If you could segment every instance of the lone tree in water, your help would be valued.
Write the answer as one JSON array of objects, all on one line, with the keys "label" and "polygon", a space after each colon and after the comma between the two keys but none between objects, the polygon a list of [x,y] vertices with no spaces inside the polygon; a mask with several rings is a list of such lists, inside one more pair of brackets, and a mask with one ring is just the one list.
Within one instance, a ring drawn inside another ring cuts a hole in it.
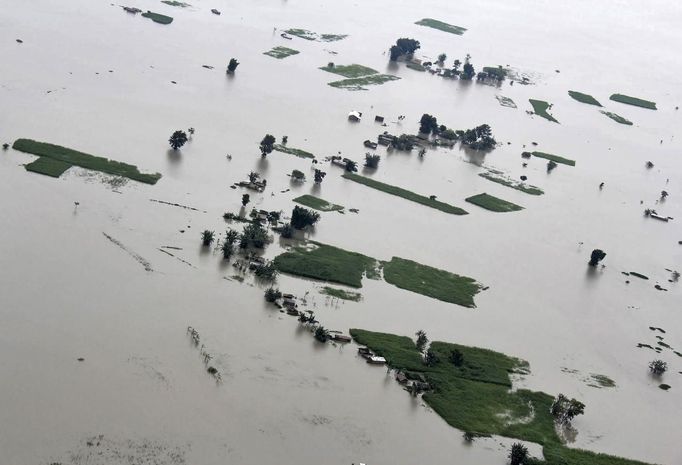
[{"label": "lone tree in water", "polygon": [[378,168],[379,163],[380,159],[380,156],[375,154],[371,154],[367,153],[365,156],[365,167],[374,169]]},{"label": "lone tree in water", "polygon": [[438,129],[437,118],[431,115],[427,114],[423,114],[420,120],[420,125],[419,132],[423,133],[428,134],[433,132],[434,134],[438,132],[439,128]]},{"label": "lone tree in water", "polygon": [[231,58],[228,65],[227,70],[228,73],[234,73],[240,63],[234,58]]},{"label": "lone tree in water", "polygon": [[514,443],[510,450],[509,457],[511,465],[521,465],[526,463],[528,459],[528,450],[523,444],[519,443]]},{"label": "lone tree in water", "polygon": [[211,244],[214,240],[214,231],[206,230],[205,229],[202,233],[202,244],[205,246],[210,246]]},{"label": "lone tree in water", "polygon": [[591,257],[589,262],[587,263],[591,266],[597,266],[598,263],[606,257],[606,253],[603,250],[599,249],[594,249],[591,254]]},{"label": "lone tree in water", "polygon": [[667,371],[667,363],[659,359],[653,361],[649,364],[649,368],[652,374],[659,376],[663,374]]},{"label": "lone tree in water", "polygon": [[318,169],[315,169],[314,176],[314,181],[316,184],[320,184],[323,180],[326,175],[326,172],[324,172]]},{"label": "lone tree in water", "polygon": [[169,139],[169,143],[174,150],[176,150],[181,147],[186,143],[188,139],[187,135],[184,131],[180,130],[176,130]]},{"label": "lone tree in water", "polygon": [[319,213],[313,211],[299,206],[295,206],[292,213],[291,220],[291,226],[297,229],[302,229],[308,226],[312,226],[318,222],[320,218]]},{"label": "lone tree in water", "polygon": [[443,64],[447,58],[447,55],[445,53],[441,53],[438,57],[438,63]]},{"label": "lone tree in water", "polygon": [[575,399],[569,399],[562,394],[559,394],[554,400],[551,407],[550,412],[557,422],[563,425],[569,425],[573,418],[584,413],[585,404]]},{"label": "lone tree in water", "polygon": [[417,40],[406,38],[400,38],[395,42],[397,43],[390,48],[390,61],[397,61],[397,59],[404,55],[412,55],[416,50],[420,48],[420,44]]},{"label": "lone tree in water", "polygon": [[246,207],[245,206],[250,202],[250,195],[248,194],[243,194],[242,199],[242,206]]},{"label": "lone tree in water", "polygon": [[419,330],[414,334],[418,337],[415,343],[417,348],[420,352],[424,352],[423,351],[426,346],[428,342],[428,339],[425,332],[423,330]]},{"label": "lone tree in water", "polygon": [[264,157],[273,151],[276,140],[275,137],[269,134],[266,134],[260,143],[260,149],[262,157]]}]

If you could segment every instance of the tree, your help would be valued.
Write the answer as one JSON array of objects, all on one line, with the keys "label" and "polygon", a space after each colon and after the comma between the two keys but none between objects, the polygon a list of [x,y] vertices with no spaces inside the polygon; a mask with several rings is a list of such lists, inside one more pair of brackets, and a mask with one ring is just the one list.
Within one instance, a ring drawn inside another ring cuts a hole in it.
[{"label": "tree", "polygon": [[319,213],[313,211],[299,206],[295,206],[292,213],[291,222],[291,226],[296,229],[302,229],[308,226],[312,226],[317,223],[320,217]]},{"label": "tree", "polygon": [[3,150],[7,151],[10,145],[9,143],[3,143],[2,146]]},{"label": "tree", "polygon": [[190,137],[194,135],[195,133],[195,129],[194,127],[190,127],[187,132],[190,134]]},{"label": "tree", "polygon": [[347,159],[345,161],[345,170],[349,172],[356,172],[357,170],[357,162]]},{"label": "tree", "polygon": [[254,270],[254,274],[259,278],[265,280],[270,280],[270,281],[275,279],[278,272],[274,264],[270,261],[262,264],[258,264]]},{"label": "tree", "polygon": [[441,53],[438,57],[438,62],[442,65],[445,61],[447,59],[447,55],[445,53]]},{"label": "tree", "polygon": [[461,133],[460,137],[462,145],[466,145],[475,150],[491,150],[498,144],[492,135],[491,127],[487,124],[483,124],[477,127],[463,131],[455,131],[455,136]]},{"label": "tree", "polygon": [[449,361],[458,367],[462,366],[464,359],[462,352],[457,349],[455,349],[450,352],[449,359]]},{"label": "tree", "polygon": [[259,222],[254,222],[244,227],[243,231],[240,237],[240,248],[246,248],[251,245],[252,246],[261,249],[269,240],[267,231]]},{"label": "tree", "polygon": [[591,266],[595,267],[602,260],[606,257],[606,253],[603,250],[599,249],[594,249],[591,254],[591,257],[588,263]]},{"label": "tree", "polygon": [[379,155],[367,153],[365,156],[365,166],[369,168],[374,168],[374,169],[378,168],[378,165],[380,161],[380,157]]},{"label": "tree", "polygon": [[417,348],[420,352],[424,352],[423,351],[426,346],[428,342],[428,339],[426,334],[423,330],[419,330],[414,334],[418,337],[415,344]]},{"label": "tree", "polygon": [[523,444],[519,443],[514,443],[511,448],[508,456],[510,460],[510,465],[521,465],[525,463],[528,459],[528,450]]},{"label": "tree", "polygon": [[550,172],[558,166],[557,163],[552,160],[549,160],[547,164],[547,170],[548,174]]},{"label": "tree", "polygon": [[396,45],[392,45],[389,50],[390,56],[390,60],[393,61],[397,61],[399,57],[403,55],[403,50],[398,46]]},{"label": "tree", "polygon": [[391,141],[391,147],[392,147],[398,150],[405,151],[411,151],[414,147],[412,140],[409,135],[403,134],[398,137],[394,137]]},{"label": "tree", "polygon": [[396,41],[396,45],[402,49],[403,53],[409,55],[413,54],[416,50],[420,48],[420,42],[416,40],[408,38],[401,38]]},{"label": "tree", "polygon": [[239,233],[235,230],[233,229],[229,229],[226,233],[225,242],[227,242],[231,244],[233,244],[237,241],[239,237]]},{"label": "tree", "polygon": [[305,174],[302,172],[298,170],[294,169],[291,174],[291,178],[295,181],[299,181],[301,182],[305,181]]},{"label": "tree", "polygon": [[180,130],[176,130],[169,139],[169,143],[174,150],[176,150],[181,147],[186,143],[188,139],[187,135],[184,131]]},{"label": "tree", "polygon": [[202,233],[202,242],[203,246],[210,246],[213,241],[214,241],[214,231],[206,230],[205,229]]},{"label": "tree", "polygon": [[453,69],[455,72],[457,74],[462,63],[461,62],[459,59],[455,59],[453,65]]},{"label": "tree", "polygon": [[287,239],[292,238],[294,233],[294,228],[290,225],[292,224],[286,224],[278,228],[274,228],[275,231],[279,233],[282,238],[286,238]]},{"label": "tree", "polygon": [[281,140],[282,145],[286,145],[288,141],[288,136],[286,135],[285,134],[282,138],[282,142]]},{"label": "tree", "polygon": [[476,75],[474,67],[471,63],[467,62],[463,65],[463,69],[461,75],[461,79],[468,80],[470,80]]},{"label": "tree", "polygon": [[274,145],[276,141],[275,137],[269,134],[266,134],[260,143],[260,149],[262,157],[264,157],[273,151]]},{"label": "tree", "polygon": [[315,169],[314,176],[314,182],[317,184],[321,183],[326,175],[326,173],[318,169]]},{"label": "tree", "polygon": [[315,339],[323,343],[327,342],[330,336],[329,332],[321,325],[316,328],[314,335]]},{"label": "tree", "polygon": [[667,364],[666,362],[659,359],[658,359],[651,362],[650,361],[649,368],[651,372],[651,373],[657,376],[661,376],[663,374],[667,371]]},{"label": "tree", "polygon": [[445,139],[452,140],[456,140],[457,136],[454,130],[448,128],[441,132],[440,132],[439,136]]},{"label": "tree", "polygon": [[420,125],[419,132],[423,133],[428,134],[433,132],[435,134],[438,130],[437,118],[431,115],[427,114],[423,114],[420,120]]},{"label": "tree", "polygon": [[266,301],[271,303],[276,301],[277,299],[281,298],[282,294],[279,290],[280,289],[275,289],[271,287],[267,289],[266,290],[264,296]]},{"label": "tree", "polygon": [[221,246],[221,250],[223,254],[223,258],[225,259],[229,259],[232,255],[234,251],[233,244],[233,242],[231,242],[226,239],[227,240],[224,240]]},{"label": "tree", "polygon": [[661,192],[661,200],[663,200],[669,195],[667,191],[663,190]]},{"label": "tree", "polygon": [[242,206],[245,207],[250,201],[250,195],[248,194],[243,194],[242,199]]},{"label": "tree", "polygon": [[424,362],[427,366],[431,367],[435,366],[438,362],[439,360],[436,354],[430,349],[428,349],[426,353],[424,358]]},{"label": "tree", "polygon": [[231,58],[228,65],[227,70],[228,73],[234,73],[240,63],[234,58]]},{"label": "tree", "polygon": [[254,183],[260,178],[260,174],[252,171],[248,174],[249,181],[250,183]]},{"label": "tree", "polygon": [[570,425],[570,423],[574,417],[584,413],[585,404],[575,399],[568,399],[567,397],[560,393],[554,400],[550,409],[550,412],[554,418],[559,424],[566,425]]}]

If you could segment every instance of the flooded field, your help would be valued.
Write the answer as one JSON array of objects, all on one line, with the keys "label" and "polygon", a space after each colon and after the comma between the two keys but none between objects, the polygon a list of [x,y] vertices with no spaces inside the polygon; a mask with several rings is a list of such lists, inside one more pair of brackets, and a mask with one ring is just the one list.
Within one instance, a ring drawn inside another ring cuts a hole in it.
[{"label": "flooded field", "polygon": [[[241,231],[242,224],[223,220],[225,212],[239,213],[246,192],[252,207],[291,214],[295,199],[309,193],[345,211],[320,211],[321,221],[304,237],[386,262],[398,257],[474,279],[483,286],[470,309],[366,278],[359,289],[333,286],[362,295],[358,302],[325,295],[327,283],[279,274],[276,286],[305,299],[325,328],[342,331],[357,328],[410,336],[422,328],[430,339],[490,349],[529,361],[531,371],[513,386],[578,398],[587,408],[573,423],[578,433],[569,446],[665,465],[682,463],[682,356],[682,290],[671,274],[682,267],[682,168],[680,62],[677,51],[682,5],[677,2],[545,2],[401,1],[341,2],[189,0],[189,5],[136,0],[127,5],[174,18],[171,24],[158,23],[105,1],[4,0],[0,22],[0,101],[0,142],[11,146],[0,153],[0,463],[6,464],[208,464],[230,463],[505,464],[512,438],[491,437],[469,444],[419,398],[410,397],[384,367],[370,366],[356,354],[357,344],[318,344],[305,326],[262,299],[267,285],[237,271],[216,246],[201,247],[201,231],[208,229],[223,237],[228,226]],[[499,145],[488,154],[456,146],[427,149],[425,156],[378,147],[381,162],[375,171],[363,168],[366,141],[384,132],[416,134],[423,113],[435,115],[441,125],[463,130],[489,123]],[[162,176],[154,186],[72,166],[57,178],[25,170],[37,157],[10,148],[20,138],[47,142],[131,165]],[[388,49],[401,36],[421,41],[415,58],[434,62],[445,52],[448,64],[469,54],[476,70],[501,64],[533,82],[493,85],[444,78],[389,62]],[[336,154],[358,161],[360,175],[465,209],[466,215],[453,215],[343,178],[344,170],[324,160]],[[331,63],[366,67],[399,78],[353,91],[327,85],[344,77],[321,69]],[[262,159],[258,145],[265,134],[288,137],[288,146],[316,155],[317,161],[276,150]],[[483,193],[524,208],[518,211],[492,212],[464,200]],[[492,171],[543,190],[543,195],[530,195],[478,175]],[[195,328],[223,381],[210,375],[186,327]],[[230,187],[253,171],[268,180],[263,193]],[[174,130],[194,127],[197,133],[177,152],[167,142]],[[547,170],[548,159],[520,157],[523,151],[554,154],[576,162]],[[656,102],[656,111],[610,100],[614,93]],[[460,35],[414,23],[426,17],[466,30]],[[556,123],[534,114],[529,99],[548,102]],[[264,255],[271,260],[293,242],[275,236]],[[649,361],[666,360],[669,370],[659,379],[649,375]],[[603,267],[586,266],[593,248],[606,251]],[[574,100],[569,89],[593,96],[604,108]],[[263,54],[278,47],[299,51],[279,59]],[[672,220],[665,222],[643,214],[647,207]],[[612,112],[634,124],[620,124],[599,112]],[[328,173],[321,184],[313,184],[315,167]],[[224,72],[232,57],[241,63],[232,75]],[[307,182],[292,182],[292,170],[304,172]],[[364,114],[358,123],[347,120],[353,110]],[[541,456],[541,446],[529,445],[532,455]],[[384,115],[386,128],[373,119]]]}]

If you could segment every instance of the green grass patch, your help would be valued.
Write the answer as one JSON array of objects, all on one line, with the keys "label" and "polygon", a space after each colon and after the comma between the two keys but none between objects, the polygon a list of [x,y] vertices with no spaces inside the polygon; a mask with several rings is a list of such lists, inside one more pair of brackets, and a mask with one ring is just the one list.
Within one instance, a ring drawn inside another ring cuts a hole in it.
[{"label": "green grass patch", "polygon": [[13,143],[13,148],[17,150],[39,156],[57,160],[70,165],[79,166],[83,168],[123,177],[149,184],[154,184],[161,178],[161,174],[157,173],[153,174],[141,174],[136,166],[81,152],[60,146],[28,139],[18,139]]},{"label": "green grass patch", "polygon": [[53,177],[57,178],[72,166],[70,163],[59,160],[41,156],[34,161],[26,165],[25,164],[25,169],[29,171]]},{"label": "green grass patch", "polygon": [[407,62],[406,65],[407,68],[418,71],[423,72],[427,71],[426,70],[426,68],[420,64],[419,63],[411,62]]},{"label": "green grass patch", "polygon": [[555,155],[543,152],[535,151],[531,154],[536,157],[554,161],[554,162],[563,164],[571,166],[575,166],[576,161]]},{"label": "green grass patch", "polygon": [[397,287],[443,301],[471,308],[475,308],[474,297],[481,289],[481,285],[471,278],[428,266],[409,260],[397,257],[393,257],[390,262],[383,263],[384,279],[389,283]]},{"label": "green grass patch", "polygon": [[362,86],[374,85],[380,85],[390,81],[399,80],[398,76],[383,74],[373,74],[365,77],[353,78],[330,82],[328,85],[336,88],[340,88],[348,90],[368,90]]},{"label": "green grass patch", "polygon": [[287,57],[301,53],[297,50],[286,47],[281,46],[277,46],[266,52],[263,52],[263,54],[279,59],[287,58]]},{"label": "green grass patch", "polygon": [[323,294],[338,298],[343,300],[347,300],[351,301],[358,302],[362,299],[362,294],[358,293],[341,289],[324,286],[320,292]]},{"label": "green grass patch", "polygon": [[575,91],[568,91],[569,96],[578,101],[582,103],[598,106],[602,106],[595,98],[590,95]]},{"label": "green grass patch", "polygon": [[[422,375],[433,389],[423,394],[423,400],[451,426],[478,434],[494,434],[542,444],[545,461],[534,461],[533,463],[552,465],[648,465],[641,462],[563,446],[556,433],[550,411],[553,397],[545,393],[521,389],[512,391],[509,373],[528,373],[528,364],[521,360],[490,350],[436,341],[431,343],[430,349],[436,354],[438,361],[433,367],[426,366],[412,339],[408,337],[350,328],[350,335],[360,344],[365,345],[379,355],[385,357],[390,367],[409,373],[411,378]],[[456,350],[462,354],[462,363],[457,367],[449,359],[451,353]]]},{"label": "green grass patch", "polygon": [[173,22],[173,18],[172,17],[157,13],[152,12],[150,11],[145,12],[147,13],[142,13],[142,16],[148,18],[157,23],[163,24],[165,25],[169,24]]},{"label": "green grass patch", "polygon": [[488,172],[480,173],[479,176],[491,181],[520,191],[532,195],[540,195],[544,194],[544,191],[537,187],[514,181],[499,174],[499,173],[492,171]]},{"label": "green grass patch", "polygon": [[277,151],[289,154],[302,158],[308,158],[313,159],[315,158],[314,154],[300,149],[288,147],[280,144],[275,144],[273,149]]},{"label": "green grass patch", "polygon": [[534,99],[528,99],[532,106],[535,114],[555,123],[559,123],[559,121],[555,119],[552,115],[547,112],[551,105],[548,102]]},{"label": "green grass patch", "polygon": [[509,212],[522,210],[523,207],[485,193],[475,195],[464,199],[468,202],[494,212]]},{"label": "green grass patch", "polygon": [[458,215],[464,215],[468,213],[465,210],[446,203],[423,196],[399,187],[387,184],[353,173],[345,173],[342,177],[389,194],[393,195],[448,213]]},{"label": "green grass patch", "polygon": [[441,21],[429,18],[425,18],[421,20],[416,22],[415,24],[433,28],[439,30],[453,34],[458,35],[462,35],[467,29],[463,27],[458,26],[449,24]]},{"label": "green grass patch", "polygon": [[606,111],[602,111],[600,112],[615,121],[621,124],[628,125],[633,125],[633,123],[625,118],[614,113]]},{"label": "green grass patch", "polygon": [[502,67],[502,66],[493,67],[489,67],[485,66],[482,70],[490,76],[495,78],[502,79],[506,78],[508,71],[507,69]]},{"label": "green grass patch", "polygon": [[330,203],[318,197],[306,194],[296,198],[293,201],[316,210],[327,212],[330,211],[340,211],[345,208],[342,206]]},{"label": "green grass patch", "polygon": [[333,34],[320,34],[304,29],[293,28],[285,31],[287,33],[298,37],[307,40],[314,41],[329,42],[338,41],[343,39],[347,37],[347,35]]},{"label": "green grass patch", "polygon": [[321,70],[336,74],[343,76],[347,78],[356,78],[369,75],[377,74],[379,72],[369,67],[357,64],[352,64],[350,65],[340,65],[320,67]]},{"label": "green grass patch", "polygon": [[622,103],[640,107],[648,109],[657,110],[655,101],[653,102],[621,94],[614,94],[610,96],[610,100]]},{"label": "green grass patch", "polygon": [[191,6],[190,4],[183,2],[175,0],[161,0],[161,3],[167,4],[167,5],[185,8]]},{"label": "green grass patch", "polygon": [[357,288],[361,288],[363,275],[372,278],[377,276],[377,261],[373,258],[357,253],[315,242],[311,242],[308,246],[298,246],[276,257],[273,262],[278,270],[285,273],[346,285]]}]

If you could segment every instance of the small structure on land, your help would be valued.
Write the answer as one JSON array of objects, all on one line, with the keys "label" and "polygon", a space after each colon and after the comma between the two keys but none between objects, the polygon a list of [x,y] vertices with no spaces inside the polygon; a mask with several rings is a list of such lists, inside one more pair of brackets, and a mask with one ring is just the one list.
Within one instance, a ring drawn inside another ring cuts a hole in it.
[{"label": "small structure on land", "polygon": [[369,140],[365,140],[363,143],[365,147],[372,149],[376,149],[378,146],[378,144]]},{"label": "small structure on land", "polygon": [[358,122],[361,120],[362,114],[361,112],[357,111],[351,111],[348,115],[348,120],[351,121]]}]

